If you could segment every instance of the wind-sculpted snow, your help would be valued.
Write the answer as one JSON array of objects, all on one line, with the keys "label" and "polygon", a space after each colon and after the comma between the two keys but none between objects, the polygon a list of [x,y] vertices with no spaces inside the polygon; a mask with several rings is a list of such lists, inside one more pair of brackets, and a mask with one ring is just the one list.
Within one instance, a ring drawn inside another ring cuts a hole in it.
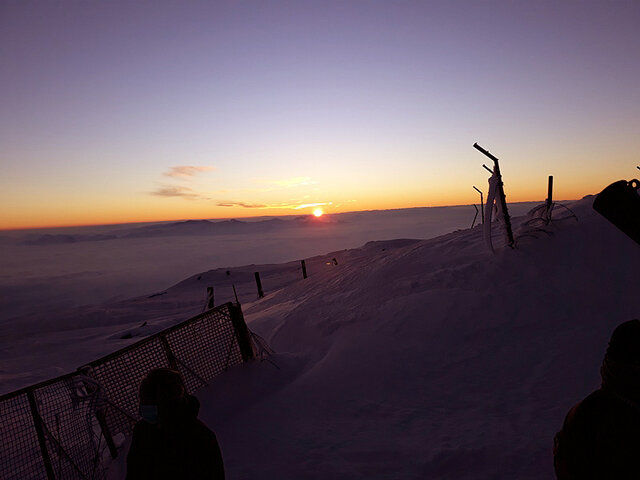
[{"label": "wind-sculpted snow", "polygon": [[[2,325],[3,388],[91,360],[202,310],[206,286],[213,285],[217,304],[232,300],[234,284],[250,328],[267,340],[277,353],[269,360],[224,374],[199,395],[202,402],[201,417],[217,432],[229,478],[436,479],[523,479],[552,478],[552,440],[570,406],[599,386],[599,365],[612,329],[623,321],[640,316],[637,297],[640,248],[591,209],[592,196],[568,205],[575,214],[558,208],[549,226],[525,215],[513,220],[517,249],[502,248],[499,224],[493,227],[495,254],[488,252],[480,227],[464,229],[426,240],[380,240],[307,258],[308,278],[303,281],[299,261],[216,268],[189,276],[173,287],[151,290],[139,297],[69,310],[66,315],[23,319],[27,337]],[[257,299],[253,274],[260,270],[266,298]],[[110,471],[112,479],[123,478],[123,455]]]},{"label": "wind-sculpted snow", "polygon": [[[340,264],[245,307],[251,328],[265,337],[279,353],[272,359],[280,368],[264,363],[222,379],[202,395],[205,420],[215,427],[223,447],[230,478],[412,478],[501,479],[552,478],[552,440],[570,406],[599,386],[599,364],[611,331],[620,322],[639,315],[635,274],[640,263],[640,248],[590,210],[591,197],[572,206],[580,221],[564,216],[542,231],[529,232],[516,250],[502,249],[492,256],[484,246],[479,229],[456,232],[432,240],[396,246],[375,244],[347,252]],[[255,384],[261,396],[250,405],[237,406],[235,401],[251,393]],[[277,384],[271,390],[263,386],[266,378]],[[246,461],[247,445],[251,445],[251,461]]]}]

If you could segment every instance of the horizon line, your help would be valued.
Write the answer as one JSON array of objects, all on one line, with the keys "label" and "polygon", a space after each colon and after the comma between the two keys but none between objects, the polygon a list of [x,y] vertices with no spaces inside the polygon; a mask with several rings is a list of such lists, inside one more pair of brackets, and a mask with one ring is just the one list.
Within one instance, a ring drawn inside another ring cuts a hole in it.
[{"label": "horizon line", "polygon": [[[12,232],[30,230],[38,230],[53,229],[109,226],[142,224],[155,223],[164,223],[194,220],[219,220],[224,221],[239,218],[247,219],[265,217],[290,217],[311,216],[314,214],[293,214],[273,215],[261,215],[238,217],[239,216],[219,217],[189,218],[181,218],[162,220],[145,220],[130,222],[98,223],[56,225],[8,228],[0,227],[0,232]],[[422,208],[441,208],[470,206],[474,205],[473,203],[465,204],[417,206],[408,207],[353,210],[343,212],[329,213],[324,214],[329,216],[353,213],[384,211],[402,210]],[[512,202],[506,202],[510,204],[542,202],[546,200],[528,200]],[[569,202],[578,200],[580,199],[565,199],[556,201],[560,202]],[[587,194],[582,197],[588,196],[592,194]]]}]

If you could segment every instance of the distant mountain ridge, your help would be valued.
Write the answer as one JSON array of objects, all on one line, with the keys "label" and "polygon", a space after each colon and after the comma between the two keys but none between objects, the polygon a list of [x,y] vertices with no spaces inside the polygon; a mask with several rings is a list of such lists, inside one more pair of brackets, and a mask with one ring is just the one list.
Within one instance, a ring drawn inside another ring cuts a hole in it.
[{"label": "distant mountain ridge", "polygon": [[337,223],[328,217],[319,219],[308,216],[301,216],[290,220],[284,220],[279,218],[250,222],[233,219],[214,222],[209,220],[190,220],[168,223],[155,224],[139,227],[118,230],[105,234],[27,234],[18,242],[23,245],[50,245],[122,239],[147,238],[169,236],[198,236],[244,234],[273,232],[279,229],[292,228],[314,224]]}]

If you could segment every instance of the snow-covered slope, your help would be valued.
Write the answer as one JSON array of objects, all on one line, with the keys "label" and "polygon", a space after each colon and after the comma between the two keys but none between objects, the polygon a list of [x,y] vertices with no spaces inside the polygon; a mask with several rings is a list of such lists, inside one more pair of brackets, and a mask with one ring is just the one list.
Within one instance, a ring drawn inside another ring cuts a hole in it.
[{"label": "snow-covered slope", "polygon": [[309,279],[296,281],[243,308],[251,328],[266,338],[277,353],[270,362],[257,363],[226,374],[199,395],[204,406],[200,416],[217,431],[230,479],[357,478],[520,478],[552,478],[552,440],[568,408],[599,385],[599,365],[611,331],[620,322],[640,315],[638,303],[640,248],[591,210],[590,196],[570,206],[579,218],[558,220],[543,232],[521,237],[517,250],[502,249],[492,256],[482,244],[480,229],[458,231],[432,240],[376,242],[342,253],[339,264],[316,271]]},{"label": "snow-covered slope", "polygon": [[[481,226],[426,240],[394,240],[370,242],[359,248],[333,252],[306,260],[310,278],[303,280],[298,262],[212,270],[191,276],[175,286],[140,297],[98,306],[78,307],[51,320],[46,313],[24,320],[17,329],[2,324],[0,380],[4,391],[69,370],[200,311],[206,286],[215,285],[216,304],[232,300],[234,283],[251,329],[265,338],[277,353],[269,361],[257,362],[230,371],[198,394],[202,403],[201,418],[217,431],[229,479],[366,479],[552,478],[552,440],[570,406],[599,386],[599,366],[610,333],[619,322],[640,316],[638,303],[640,248],[591,209],[592,196],[569,205],[579,221],[560,208],[554,213],[556,220],[542,231],[526,225],[527,217],[515,218],[518,249],[498,248],[494,255],[484,246]],[[252,272],[260,271],[267,296],[257,301]],[[110,479],[123,478],[124,453],[110,470]],[[495,245],[500,245],[500,230],[494,225]]]}]

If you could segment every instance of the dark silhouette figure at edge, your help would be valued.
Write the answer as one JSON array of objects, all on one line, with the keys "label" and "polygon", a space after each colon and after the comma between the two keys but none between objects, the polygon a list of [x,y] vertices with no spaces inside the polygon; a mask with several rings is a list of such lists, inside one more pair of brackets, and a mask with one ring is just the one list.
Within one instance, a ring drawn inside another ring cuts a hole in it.
[{"label": "dark silhouette figure at edge", "polygon": [[219,446],[215,434],[197,418],[200,404],[196,397],[187,394],[183,380],[178,371],[166,368],[153,369],[142,381],[139,389],[141,419],[134,427],[131,446],[127,458],[127,480],[176,480],[180,479],[199,480],[213,480],[224,479],[224,466]]},{"label": "dark silhouette figure at edge", "polygon": [[554,463],[556,475],[559,480],[578,479],[640,479],[640,320],[634,319],[621,324],[613,331],[601,368],[602,386],[575,406],[568,412],[561,431],[554,438]]}]

